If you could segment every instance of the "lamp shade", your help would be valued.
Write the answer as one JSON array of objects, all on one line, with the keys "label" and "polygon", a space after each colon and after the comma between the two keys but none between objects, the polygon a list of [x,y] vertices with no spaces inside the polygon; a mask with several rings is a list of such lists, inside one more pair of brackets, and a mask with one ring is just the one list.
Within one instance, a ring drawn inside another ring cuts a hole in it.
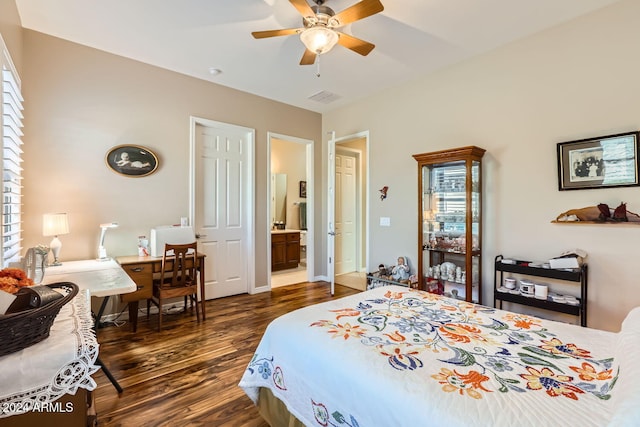
[{"label": "lamp shade", "polygon": [[67,214],[65,213],[51,213],[43,215],[43,236],[54,236],[61,235],[69,233],[69,228]]},{"label": "lamp shade", "polygon": [[337,33],[329,28],[322,26],[315,26],[306,29],[300,33],[300,39],[308,50],[319,55],[328,52],[334,47],[337,42],[339,37]]}]

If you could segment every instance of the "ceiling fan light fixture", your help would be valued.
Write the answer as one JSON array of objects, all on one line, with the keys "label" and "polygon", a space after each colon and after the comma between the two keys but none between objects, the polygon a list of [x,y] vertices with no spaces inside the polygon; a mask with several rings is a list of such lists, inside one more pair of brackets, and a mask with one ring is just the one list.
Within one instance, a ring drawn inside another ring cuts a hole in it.
[{"label": "ceiling fan light fixture", "polygon": [[300,34],[300,38],[302,42],[308,50],[319,55],[328,52],[337,44],[339,36],[336,32],[331,29],[324,26],[315,26],[304,29]]}]

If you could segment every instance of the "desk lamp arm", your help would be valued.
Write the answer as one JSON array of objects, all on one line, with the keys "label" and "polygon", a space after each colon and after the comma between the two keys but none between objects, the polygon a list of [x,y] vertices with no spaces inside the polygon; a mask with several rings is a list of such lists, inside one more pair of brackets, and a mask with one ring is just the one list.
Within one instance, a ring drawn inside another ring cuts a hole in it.
[{"label": "desk lamp arm", "polygon": [[98,260],[107,260],[111,259],[107,256],[106,249],[104,246],[104,242],[106,230],[112,228],[117,228],[119,223],[113,222],[110,223],[106,223],[100,224],[101,232],[99,243],[98,252]]}]

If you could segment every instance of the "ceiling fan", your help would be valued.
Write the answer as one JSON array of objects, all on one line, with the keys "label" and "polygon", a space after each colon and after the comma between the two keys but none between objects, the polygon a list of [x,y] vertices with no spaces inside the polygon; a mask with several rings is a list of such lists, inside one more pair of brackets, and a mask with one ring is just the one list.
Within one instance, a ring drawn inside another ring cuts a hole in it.
[{"label": "ceiling fan", "polygon": [[306,0],[289,0],[302,16],[303,28],[298,28],[262,31],[252,32],[253,37],[257,39],[279,36],[298,34],[306,48],[299,65],[312,65],[318,55],[329,52],[337,43],[361,55],[366,56],[374,49],[375,45],[368,42],[336,30],[336,29],[378,13],[385,9],[379,0],[363,0],[351,6],[336,14],[332,9],[324,5],[325,0],[313,0],[315,6],[310,6]]}]

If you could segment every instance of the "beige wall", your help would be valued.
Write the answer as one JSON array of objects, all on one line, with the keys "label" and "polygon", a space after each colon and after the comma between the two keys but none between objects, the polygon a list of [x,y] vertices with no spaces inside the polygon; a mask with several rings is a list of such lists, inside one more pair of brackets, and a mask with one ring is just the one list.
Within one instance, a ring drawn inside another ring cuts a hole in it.
[{"label": "beige wall", "polygon": [[[41,213],[63,210],[71,215],[71,234],[63,237],[62,260],[95,257],[100,221],[120,221],[121,227],[108,233],[107,246],[111,254],[133,253],[137,235],[147,233],[150,226],[174,222],[186,213],[188,121],[190,115],[256,128],[256,177],[266,176],[266,131],[271,131],[319,141],[326,131],[335,130],[338,137],[370,130],[370,266],[401,254],[417,253],[417,169],[411,154],[473,144],[488,149],[484,164],[484,302],[492,304],[493,258],[498,254],[535,260],[545,259],[569,248],[582,248],[590,253],[589,326],[617,331],[624,315],[640,302],[634,263],[638,260],[637,226],[562,226],[549,223],[560,211],[604,202],[613,205],[626,200],[631,211],[640,212],[639,188],[558,192],[556,178],[556,143],[565,141],[639,129],[640,57],[636,54],[640,31],[635,18],[640,15],[640,2],[627,0],[574,21],[322,116],[30,31],[18,32],[19,19],[13,1],[0,3],[0,28],[23,78],[26,101],[25,205],[25,247],[48,242],[41,235]],[[124,143],[144,145],[155,150],[163,164],[158,172],[147,178],[123,178],[106,169],[103,156],[110,147]],[[266,184],[258,178],[256,200],[256,247],[266,247]],[[326,142],[315,145],[315,193],[322,196],[315,206],[325,206]],[[324,273],[326,253],[325,239],[316,239],[316,274]],[[256,277],[259,285],[266,282],[266,257],[257,250]],[[326,216],[319,211],[314,218],[318,235],[324,235]],[[391,188],[387,203],[380,201],[376,190],[386,184]],[[391,228],[381,228],[377,225],[379,216],[391,217]]]},{"label": "beige wall", "polygon": [[[640,227],[628,225],[563,226],[549,223],[562,211],[603,202],[615,207],[624,200],[629,210],[640,213],[640,187],[558,192],[556,143],[640,129],[640,57],[638,53],[640,1],[626,0],[592,14],[439,72],[323,115],[323,131],[335,130],[338,138],[364,130],[370,130],[371,206],[370,266],[393,258],[399,254],[417,254],[417,167],[412,154],[474,144],[487,149],[484,161],[484,243],[483,262],[484,302],[493,305],[493,259],[498,254],[532,260],[544,260],[568,249],[581,248],[589,252],[589,326],[616,331],[626,313],[640,302],[638,271]],[[374,196],[383,185],[389,185],[389,197],[384,203]],[[378,227],[380,216],[391,216],[391,227]]]},{"label": "beige wall", "polygon": [[2,0],[0,3],[0,34],[8,48],[15,66],[20,75],[22,71],[22,30],[21,23],[17,8],[14,0]]},{"label": "beige wall", "polygon": [[[100,223],[118,221],[121,227],[108,231],[105,245],[110,256],[136,253],[137,236],[147,234],[153,226],[178,223],[181,216],[188,216],[189,136],[189,117],[195,116],[256,129],[256,201],[256,248],[266,248],[266,210],[268,197],[264,177],[267,173],[267,131],[320,141],[321,115],[158,68],[32,31],[24,30],[23,73],[25,103],[24,206],[24,247],[49,242],[41,233],[42,214],[48,212],[68,212],[71,233],[60,237],[63,243],[61,260],[70,260],[96,257]],[[157,172],[145,178],[129,178],[118,175],[106,167],[104,157],[109,148],[120,144],[142,145],[154,151],[159,157],[160,166]],[[265,251],[256,250],[256,286],[266,285],[268,273]],[[321,144],[316,144],[318,159]]]}]

